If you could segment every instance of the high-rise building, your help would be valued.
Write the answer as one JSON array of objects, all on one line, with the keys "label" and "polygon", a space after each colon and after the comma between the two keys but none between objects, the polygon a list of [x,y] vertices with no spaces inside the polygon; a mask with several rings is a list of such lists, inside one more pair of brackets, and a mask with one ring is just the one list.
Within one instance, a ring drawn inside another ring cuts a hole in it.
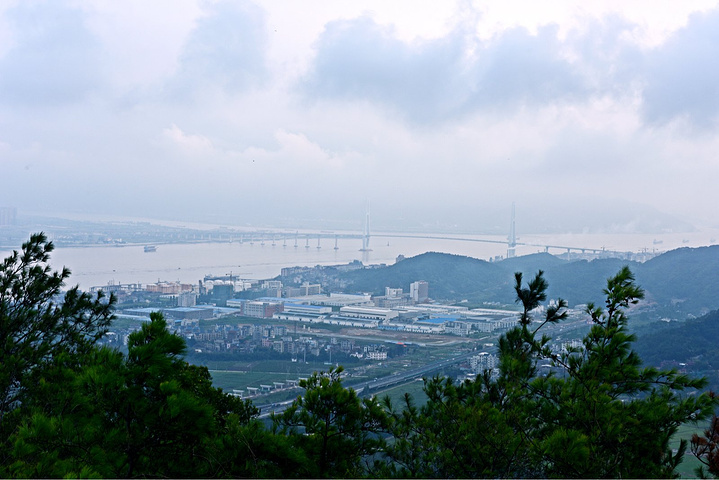
[{"label": "high-rise building", "polygon": [[410,284],[410,296],[415,303],[421,303],[425,302],[429,299],[428,290],[428,282],[424,281],[418,281]]},{"label": "high-rise building", "polygon": [[12,207],[0,207],[0,226],[4,226],[15,225],[16,221],[17,212],[16,208]]}]

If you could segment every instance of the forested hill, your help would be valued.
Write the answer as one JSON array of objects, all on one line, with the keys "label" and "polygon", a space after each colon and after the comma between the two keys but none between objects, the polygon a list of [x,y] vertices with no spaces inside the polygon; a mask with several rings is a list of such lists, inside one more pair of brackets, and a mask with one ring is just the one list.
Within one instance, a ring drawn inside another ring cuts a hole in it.
[{"label": "forested hill", "polygon": [[602,301],[602,290],[606,284],[606,280],[626,264],[636,275],[637,283],[645,289],[647,300],[656,304],[658,310],[668,310],[695,315],[719,308],[719,246],[698,248],[682,248],[668,252],[643,263],[611,259],[588,261],[566,261],[546,253],[523,256],[492,263],[468,257],[432,252],[409,258],[385,268],[360,270],[343,274],[343,278],[349,283],[348,289],[383,294],[385,286],[408,289],[411,282],[422,280],[429,282],[431,298],[457,301],[466,299],[471,302],[494,301],[505,303],[513,303],[513,274],[518,271],[532,276],[540,269],[544,270],[550,286],[548,292],[549,298],[563,297],[572,305]]},{"label": "forested hill", "polygon": [[345,279],[349,281],[351,290],[383,294],[385,286],[409,290],[409,284],[418,280],[429,281],[432,298],[453,299],[459,300],[474,292],[481,292],[482,297],[493,298],[498,295],[503,295],[508,288],[512,294],[511,278],[505,278],[504,271],[498,264],[463,256],[432,252],[429,252],[404,260],[386,268],[357,270],[344,274]]},{"label": "forested hill", "polygon": [[[655,324],[641,328],[636,332],[637,340],[634,346],[645,364],[660,367],[664,365],[675,367],[685,363],[687,370],[702,373],[719,370],[719,350],[716,346],[719,335],[719,311],[714,311],[702,317],[677,324],[673,323],[665,328],[657,329]],[[717,380],[715,372],[711,379],[712,387],[716,388]]]}]

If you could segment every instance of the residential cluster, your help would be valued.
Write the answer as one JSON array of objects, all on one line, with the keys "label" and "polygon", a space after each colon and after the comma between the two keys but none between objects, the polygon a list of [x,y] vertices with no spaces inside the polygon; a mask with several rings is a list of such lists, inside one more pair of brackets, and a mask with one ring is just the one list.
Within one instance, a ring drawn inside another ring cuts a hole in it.
[{"label": "residential cluster", "polygon": [[[309,326],[297,324],[291,326],[279,324],[204,324],[192,314],[189,318],[177,319],[176,315],[181,317],[189,310],[186,306],[163,310],[166,316],[170,317],[170,324],[173,331],[185,338],[192,353],[229,353],[250,356],[254,359],[259,359],[264,352],[268,357],[283,354],[293,361],[302,361],[322,359],[331,362],[341,360],[346,363],[347,359],[382,361],[406,352],[408,344],[380,344],[330,336],[317,336]],[[106,336],[104,343],[120,347],[127,344],[128,336],[134,328],[115,329]],[[126,310],[118,318],[147,318],[156,308],[136,308]],[[213,314],[213,308],[196,307],[193,311],[204,311],[201,316]],[[226,314],[228,309],[222,309],[216,315]]]}]

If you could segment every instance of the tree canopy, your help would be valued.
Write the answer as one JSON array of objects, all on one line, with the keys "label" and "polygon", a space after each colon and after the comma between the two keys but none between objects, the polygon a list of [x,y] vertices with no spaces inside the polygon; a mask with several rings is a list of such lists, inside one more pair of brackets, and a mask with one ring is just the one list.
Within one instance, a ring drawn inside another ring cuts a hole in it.
[{"label": "tree canopy", "polygon": [[112,319],[114,297],[105,298],[101,291],[94,297],[74,287],[61,296],[61,290],[70,274],[70,270],[53,271],[48,264],[49,257],[54,248],[43,233],[32,235],[29,241],[23,244],[21,252],[15,251],[0,263],[0,366],[0,432],[5,427],[7,414],[21,403],[29,393],[45,366],[61,353],[69,355],[81,355],[92,349],[95,342],[105,334]]},{"label": "tree canopy", "polygon": [[[425,380],[428,402],[418,408],[408,396],[401,408],[389,404],[394,441],[388,444],[388,474],[415,477],[547,477],[642,478],[672,477],[687,448],[685,439],[674,453],[668,443],[681,423],[707,418],[717,405],[712,395],[695,393],[707,382],[689,378],[674,371],[641,366],[641,360],[631,348],[634,337],[627,332],[627,309],[643,296],[628,268],[622,268],[618,274],[607,281],[605,307],[589,304],[587,312],[593,324],[581,347],[557,354],[548,348],[549,336],[536,337],[541,326],[562,321],[564,304],[561,300],[546,310],[543,318],[532,319],[532,311],[545,300],[546,282],[541,271],[527,286],[522,286],[522,275],[515,275],[517,299],[523,308],[520,324],[502,336],[499,343],[499,372],[495,379],[489,371],[475,380],[457,384],[444,377]],[[550,363],[555,369],[544,375],[537,374],[539,361]]]}]

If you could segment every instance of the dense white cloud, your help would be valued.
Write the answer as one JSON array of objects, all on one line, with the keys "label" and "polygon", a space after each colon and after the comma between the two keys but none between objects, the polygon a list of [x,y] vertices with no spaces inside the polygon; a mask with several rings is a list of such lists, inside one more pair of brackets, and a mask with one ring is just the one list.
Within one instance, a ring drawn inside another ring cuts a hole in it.
[{"label": "dense white cloud", "polygon": [[506,228],[509,204],[516,200],[526,225],[568,228],[596,220],[607,228],[660,228],[673,223],[650,208],[710,223],[719,194],[712,183],[719,170],[713,155],[719,145],[715,130],[719,109],[719,71],[713,61],[719,44],[719,8],[708,0],[690,5],[671,2],[663,10],[641,2],[555,2],[542,8],[479,2],[392,2],[317,1],[297,3],[206,1],[96,3],[58,0],[0,3],[0,166],[7,183],[0,193],[0,204],[14,204],[21,210],[64,210],[195,219],[207,215],[243,223],[322,218],[341,224],[360,222],[365,199],[371,198],[376,225],[392,225],[401,217],[407,226],[451,222],[473,229]]},{"label": "dense white cloud", "polygon": [[466,49],[462,35],[455,34],[439,39],[409,44],[396,38],[391,29],[377,24],[368,16],[356,19],[330,22],[316,44],[317,53],[310,72],[303,81],[303,93],[309,97],[334,99],[342,101],[368,99],[378,104],[399,108],[409,121],[423,121],[450,114],[464,103],[470,81],[464,59]]}]

